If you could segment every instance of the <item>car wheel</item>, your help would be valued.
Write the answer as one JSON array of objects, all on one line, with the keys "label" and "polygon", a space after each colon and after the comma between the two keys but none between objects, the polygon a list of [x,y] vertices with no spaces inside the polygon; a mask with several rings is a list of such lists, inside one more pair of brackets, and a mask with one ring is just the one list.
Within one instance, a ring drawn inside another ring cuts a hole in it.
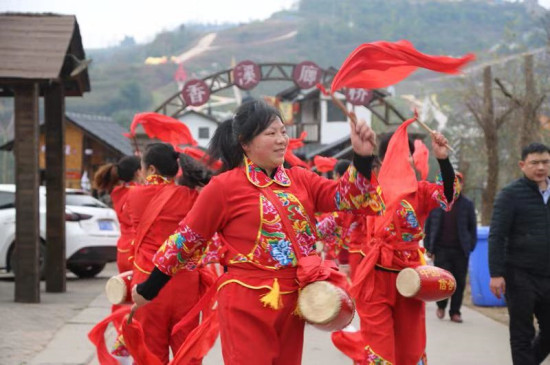
[{"label": "car wheel", "polygon": [[105,262],[101,264],[68,264],[67,267],[70,271],[80,278],[90,278],[94,277],[102,271],[106,265]]},{"label": "car wheel", "polygon": [[[41,280],[45,280],[45,261],[46,249],[45,242],[41,240],[39,247],[39,275]],[[9,258],[9,269],[15,276],[17,262],[16,255],[15,242],[10,249]]]}]

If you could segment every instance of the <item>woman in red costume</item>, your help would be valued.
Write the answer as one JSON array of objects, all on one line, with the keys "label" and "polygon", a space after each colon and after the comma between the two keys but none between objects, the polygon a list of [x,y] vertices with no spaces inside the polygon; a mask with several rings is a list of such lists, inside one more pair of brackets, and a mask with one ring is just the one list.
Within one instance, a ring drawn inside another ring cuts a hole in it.
[{"label": "woman in red costume", "polygon": [[129,217],[126,211],[126,203],[129,191],[143,180],[141,171],[140,158],[133,156],[125,156],[119,160],[116,164],[111,163],[101,166],[94,176],[94,188],[101,192],[106,192],[110,194],[114,209],[117,215],[120,227],[120,237],[117,243],[117,263],[118,271],[122,273],[133,269],[133,257],[132,243],[134,236],[134,231]]},{"label": "woman in red costume", "polygon": [[234,118],[226,121],[219,126],[212,140],[210,155],[223,161],[223,173],[215,177],[203,190],[192,210],[180,224],[179,228],[164,244],[154,258],[156,267],[148,280],[134,288],[133,297],[137,305],[142,306],[155,296],[172,275],[183,270],[194,270],[208,240],[215,232],[219,234],[223,255],[221,259],[227,271],[218,282],[217,292],[222,350],[225,364],[296,365],[301,363],[304,321],[295,311],[299,288],[315,280],[342,278],[342,274],[323,265],[315,250],[316,235],[314,213],[318,211],[353,210],[359,214],[379,214],[383,209],[383,203],[375,181],[370,177],[374,133],[363,121],[351,127],[351,139],[355,154],[354,162],[339,181],[327,180],[303,168],[284,169],[283,165],[285,152],[289,141],[280,113],[262,101],[251,101],[240,106]]},{"label": "woman in red costume", "polygon": [[366,352],[363,364],[411,365],[426,364],[425,348],[426,344],[425,317],[425,302],[412,298],[405,298],[398,293],[396,287],[396,277],[400,270],[407,267],[414,267],[424,264],[423,248],[418,243],[424,237],[423,225],[428,213],[436,207],[440,206],[445,209],[449,209],[459,193],[459,185],[448,157],[445,137],[436,131],[432,135],[432,150],[439,163],[441,176],[437,183],[417,181],[412,164],[413,143],[408,138],[406,127],[415,120],[411,119],[401,125],[390,140],[389,137],[380,144],[380,155],[383,161],[378,178],[386,200],[387,207],[384,217],[367,217],[367,240],[362,246],[363,257],[354,278],[352,293],[356,300],[357,311],[361,319],[362,345]]},{"label": "woman in red costume", "polygon": [[[130,192],[127,204],[129,214],[136,232],[134,244],[135,259],[132,285],[144,281],[154,268],[153,257],[166,238],[177,228],[180,221],[185,218],[198,196],[198,190],[187,186],[201,187],[206,184],[211,176],[207,173],[195,174],[189,177],[189,172],[197,170],[186,167],[188,164],[199,165],[191,157],[175,152],[171,145],[160,143],[154,143],[147,146],[142,158],[142,169],[146,175],[146,184],[135,188]],[[198,317],[193,319],[188,326],[172,336],[171,332],[176,323],[198,302],[201,291],[201,283],[198,271],[182,271],[169,283],[149,305],[139,309],[134,318],[140,322],[146,335],[145,344],[164,364],[168,363],[170,347],[175,354],[188,334],[198,323]],[[182,176],[187,178],[188,186],[175,185],[174,179],[179,170],[178,159],[182,167]]]}]

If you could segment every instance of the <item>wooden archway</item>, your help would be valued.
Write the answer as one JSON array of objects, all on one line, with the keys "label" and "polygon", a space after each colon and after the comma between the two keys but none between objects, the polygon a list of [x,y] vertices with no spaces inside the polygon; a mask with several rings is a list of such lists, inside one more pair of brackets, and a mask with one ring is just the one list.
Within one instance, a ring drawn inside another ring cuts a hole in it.
[{"label": "wooden archway", "polygon": [[[406,119],[392,104],[384,99],[388,95],[381,91],[375,90],[373,99],[365,107],[369,110],[386,125],[398,124]],[[288,81],[294,83],[293,76],[294,69],[299,64],[291,63],[260,63],[261,81]],[[234,86],[233,77],[233,67],[210,75],[202,79],[209,88],[211,95]],[[155,112],[177,118],[183,114],[188,106],[183,97],[180,90],[171,96],[155,109]],[[321,69],[321,76],[320,83],[326,86],[330,84],[337,70],[333,69]],[[391,122],[397,118],[398,122]]]}]

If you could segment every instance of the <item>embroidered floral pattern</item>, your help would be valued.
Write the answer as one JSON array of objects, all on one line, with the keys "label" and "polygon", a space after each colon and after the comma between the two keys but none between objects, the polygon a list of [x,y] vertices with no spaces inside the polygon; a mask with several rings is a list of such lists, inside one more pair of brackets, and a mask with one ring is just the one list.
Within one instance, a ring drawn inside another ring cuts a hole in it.
[{"label": "embroidered floral pattern", "polygon": [[374,184],[365,177],[358,173],[357,169],[351,164],[339,181],[339,187],[335,197],[335,210],[368,210],[375,214],[382,215],[385,208],[381,190],[375,180]]},{"label": "embroidered floral pattern", "polygon": [[174,180],[172,179],[167,178],[160,175],[150,175],[146,177],[146,185],[151,185],[170,184],[174,184]]},{"label": "embroidered floral pattern", "polygon": [[255,165],[252,161],[245,157],[245,170],[249,181],[253,184],[259,187],[266,187],[270,185],[275,182],[279,185],[284,186],[290,186],[290,180],[283,166],[277,167],[274,174],[273,179],[268,176],[259,166]]},{"label": "embroidered floral pattern", "polygon": [[436,183],[442,187],[433,192],[432,199],[433,199],[439,202],[441,208],[446,211],[450,211],[453,203],[457,200],[461,192],[461,185],[459,180],[456,175],[453,184],[453,202],[448,202],[444,193],[443,185],[443,181],[440,172],[436,177]]},{"label": "embroidered floral pattern", "polygon": [[197,233],[192,230],[188,226],[184,225],[179,227],[178,231],[170,236],[162,245],[153,258],[154,264],[163,272],[172,276],[180,270],[193,270],[197,268],[208,254],[208,250],[211,246]]},{"label": "embroidered floral pattern", "polygon": [[363,363],[366,365],[392,365],[392,363],[391,362],[386,360],[371,349],[370,346],[366,346],[365,350],[367,354],[366,357],[366,361]]}]

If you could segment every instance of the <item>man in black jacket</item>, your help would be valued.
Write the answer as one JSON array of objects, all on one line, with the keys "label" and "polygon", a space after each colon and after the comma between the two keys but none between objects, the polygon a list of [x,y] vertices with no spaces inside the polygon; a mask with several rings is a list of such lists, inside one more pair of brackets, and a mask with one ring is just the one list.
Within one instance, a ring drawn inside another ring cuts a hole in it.
[{"label": "man in black jacket", "polygon": [[[519,164],[524,176],[505,187],[496,198],[489,234],[489,251],[490,289],[499,299],[502,294],[506,297],[510,320],[510,341],[513,361],[514,365],[531,365],[540,364],[550,352],[550,178],[548,177],[550,168],[550,148],[540,143],[533,143],[523,149]],[[537,318],[540,332],[535,336],[533,316]]]},{"label": "man in black jacket", "polygon": [[[476,215],[473,202],[461,194],[449,212],[445,212],[440,208],[434,209],[430,214],[425,225],[425,246],[429,256],[434,257],[434,265],[452,273],[456,280],[457,284],[456,290],[451,299],[449,315],[452,321],[458,323],[462,322],[460,309],[466,282],[469,254],[474,248],[477,241],[477,232]],[[438,318],[443,319],[448,300],[437,301],[438,308],[436,313]],[[461,174],[457,173],[460,183],[463,183]]]}]

